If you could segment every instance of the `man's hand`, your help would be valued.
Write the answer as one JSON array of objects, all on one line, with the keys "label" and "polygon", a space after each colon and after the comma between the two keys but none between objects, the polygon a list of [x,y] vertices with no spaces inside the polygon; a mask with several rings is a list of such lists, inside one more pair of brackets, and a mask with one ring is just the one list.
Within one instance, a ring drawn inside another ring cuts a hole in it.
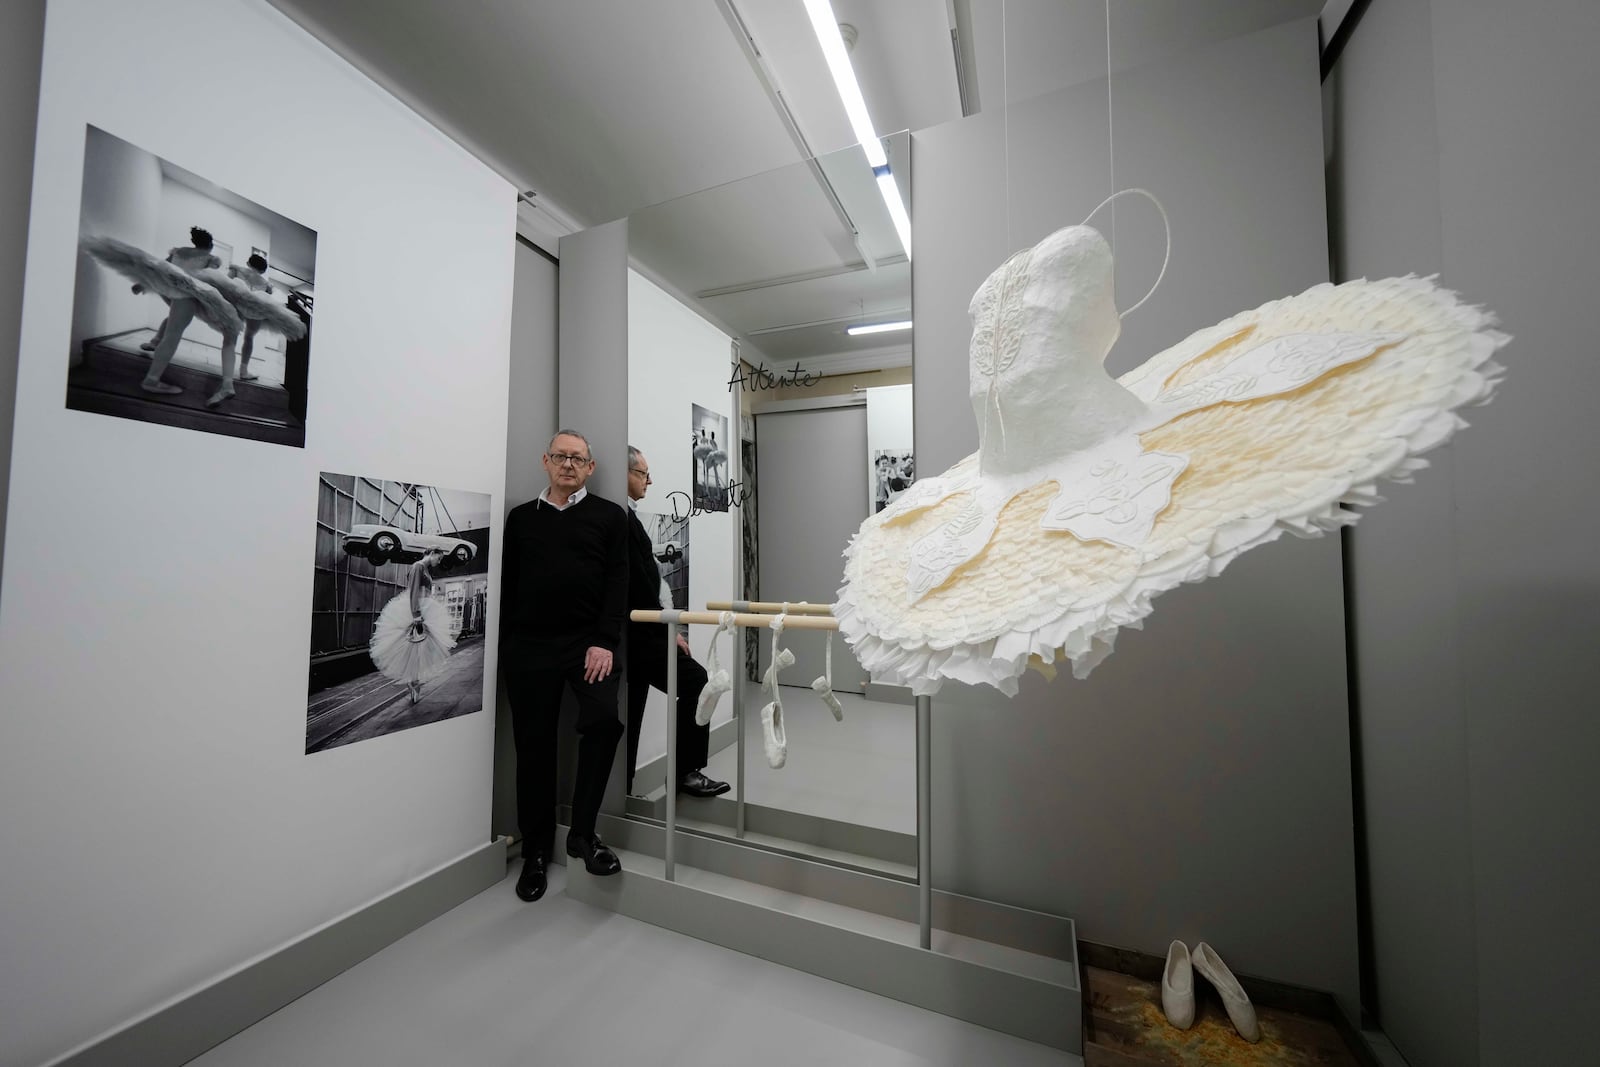
[{"label": "man's hand", "polygon": [[681,633],[676,636],[677,645],[685,655],[692,655],[689,644],[685,635]]},{"label": "man's hand", "polygon": [[605,679],[611,672],[613,664],[613,652],[597,646],[591,646],[586,653],[585,660],[584,679],[586,683],[593,683]]}]

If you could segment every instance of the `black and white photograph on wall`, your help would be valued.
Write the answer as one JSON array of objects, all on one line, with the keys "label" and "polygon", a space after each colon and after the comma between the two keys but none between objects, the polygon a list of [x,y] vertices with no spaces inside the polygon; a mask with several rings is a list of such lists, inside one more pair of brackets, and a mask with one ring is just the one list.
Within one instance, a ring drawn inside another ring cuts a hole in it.
[{"label": "black and white photograph on wall", "polygon": [[915,481],[913,453],[908,450],[880,449],[874,452],[873,473],[873,513],[880,512],[901,495]]},{"label": "black and white photograph on wall", "polygon": [[694,403],[692,407],[692,483],[694,507],[700,511],[725,512],[729,511],[729,417]]},{"label": "black and white photograph on wall", "polygon": [[653,554],[667,591],[662,597],[663,606],[687,611],[689,594],[689,523],[687,518],[675,518],[671,515],[638,511],[637,515],[644,529],[651,539]]},{"label": "black and white photograph on wall", "polygon": [[317,239],[313,230],[174,163],[91,125],[86,133],[66,403],[70,409],[296,447],[304,447]]},{"label": "black and white photograph on wall", "polygon": [[306,744],[308,754],[480,711],[484,706],[484,645],[489,595],[490,495],[378,478],[326,473],[319,475],[312,608]]}]

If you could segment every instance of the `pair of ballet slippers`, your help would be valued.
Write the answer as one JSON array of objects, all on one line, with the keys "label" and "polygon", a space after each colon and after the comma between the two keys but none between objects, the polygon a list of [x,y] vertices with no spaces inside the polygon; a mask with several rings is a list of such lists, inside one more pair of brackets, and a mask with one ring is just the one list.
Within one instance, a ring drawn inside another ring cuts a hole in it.
[{"label": "pair of ballet slippers", "polygon": [[1169,1022],[1178,1029],[1187,1029],[1194,1021],[1196,1009],[1193,973],[1197,971],[1210,982],[1221,996],[1229,1018],[1241,1038],[1252,1043],[1260,1040],[1261,1032],[1254,1008],[1236,978],[1212,948],[1205,942],[1198,943],[1192,955],[1181,941],[1174,940],[1170,944],[1161,984],[1163,1010]]}]

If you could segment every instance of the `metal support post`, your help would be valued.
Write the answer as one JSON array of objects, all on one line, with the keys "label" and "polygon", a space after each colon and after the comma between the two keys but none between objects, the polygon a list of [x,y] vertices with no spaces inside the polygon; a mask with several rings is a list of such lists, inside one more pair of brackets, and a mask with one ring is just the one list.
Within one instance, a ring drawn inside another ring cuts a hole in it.
[{"label": "metal support post", "polygon": [[930,776],[931,754],[931,697],[918,695],[915,699],[917,758],[917,807],[918,875],[920,926],[920,946],[925,949],[931,948],[932,911],[931,900],[931,781]]},{"label": "metal support post", "polygon": [[664,853],[665,879],[669,882],[675,881],[675,859],[674,852],[676,823],[677,759],[676,705],[678,681],[676,637],[678,632],[677,611],[663,611],[667,641],[666,703],[668,719],[667,738],[666,797],[666,823]]},{"label": "metal support post", "polygon": [[[731,693],[736,724],[736,747],[735,790],[736,818],[735,823],[736,837],[742,839],[746,831],[745,762],[745,698],[747,642],[749,635],[746,628],[737,626],[734,630],[735,664],[736,668],[733,672]],[[732,610],[737,613],[749,611],[749,601],[733,601]]]}]

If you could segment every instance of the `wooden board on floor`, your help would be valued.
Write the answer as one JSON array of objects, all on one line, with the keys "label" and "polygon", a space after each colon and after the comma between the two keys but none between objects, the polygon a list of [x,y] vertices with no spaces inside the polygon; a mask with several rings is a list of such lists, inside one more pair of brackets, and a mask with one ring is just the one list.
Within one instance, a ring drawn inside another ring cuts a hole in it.
[{"label": "wooden board on floor", "polygon": [[1256,1007],[1263,1038],[1254,1045],[1239,1039],[1219,998],[1197,977],[1197,1009],[1195,1023],[1187,1030],[1178,1030],[1165,1021],[1157,983],[1086,965],[1085,1067],[1358,1067],[1361,1062],[1350,1050],[1333,1022],[1281,1009]]}]

